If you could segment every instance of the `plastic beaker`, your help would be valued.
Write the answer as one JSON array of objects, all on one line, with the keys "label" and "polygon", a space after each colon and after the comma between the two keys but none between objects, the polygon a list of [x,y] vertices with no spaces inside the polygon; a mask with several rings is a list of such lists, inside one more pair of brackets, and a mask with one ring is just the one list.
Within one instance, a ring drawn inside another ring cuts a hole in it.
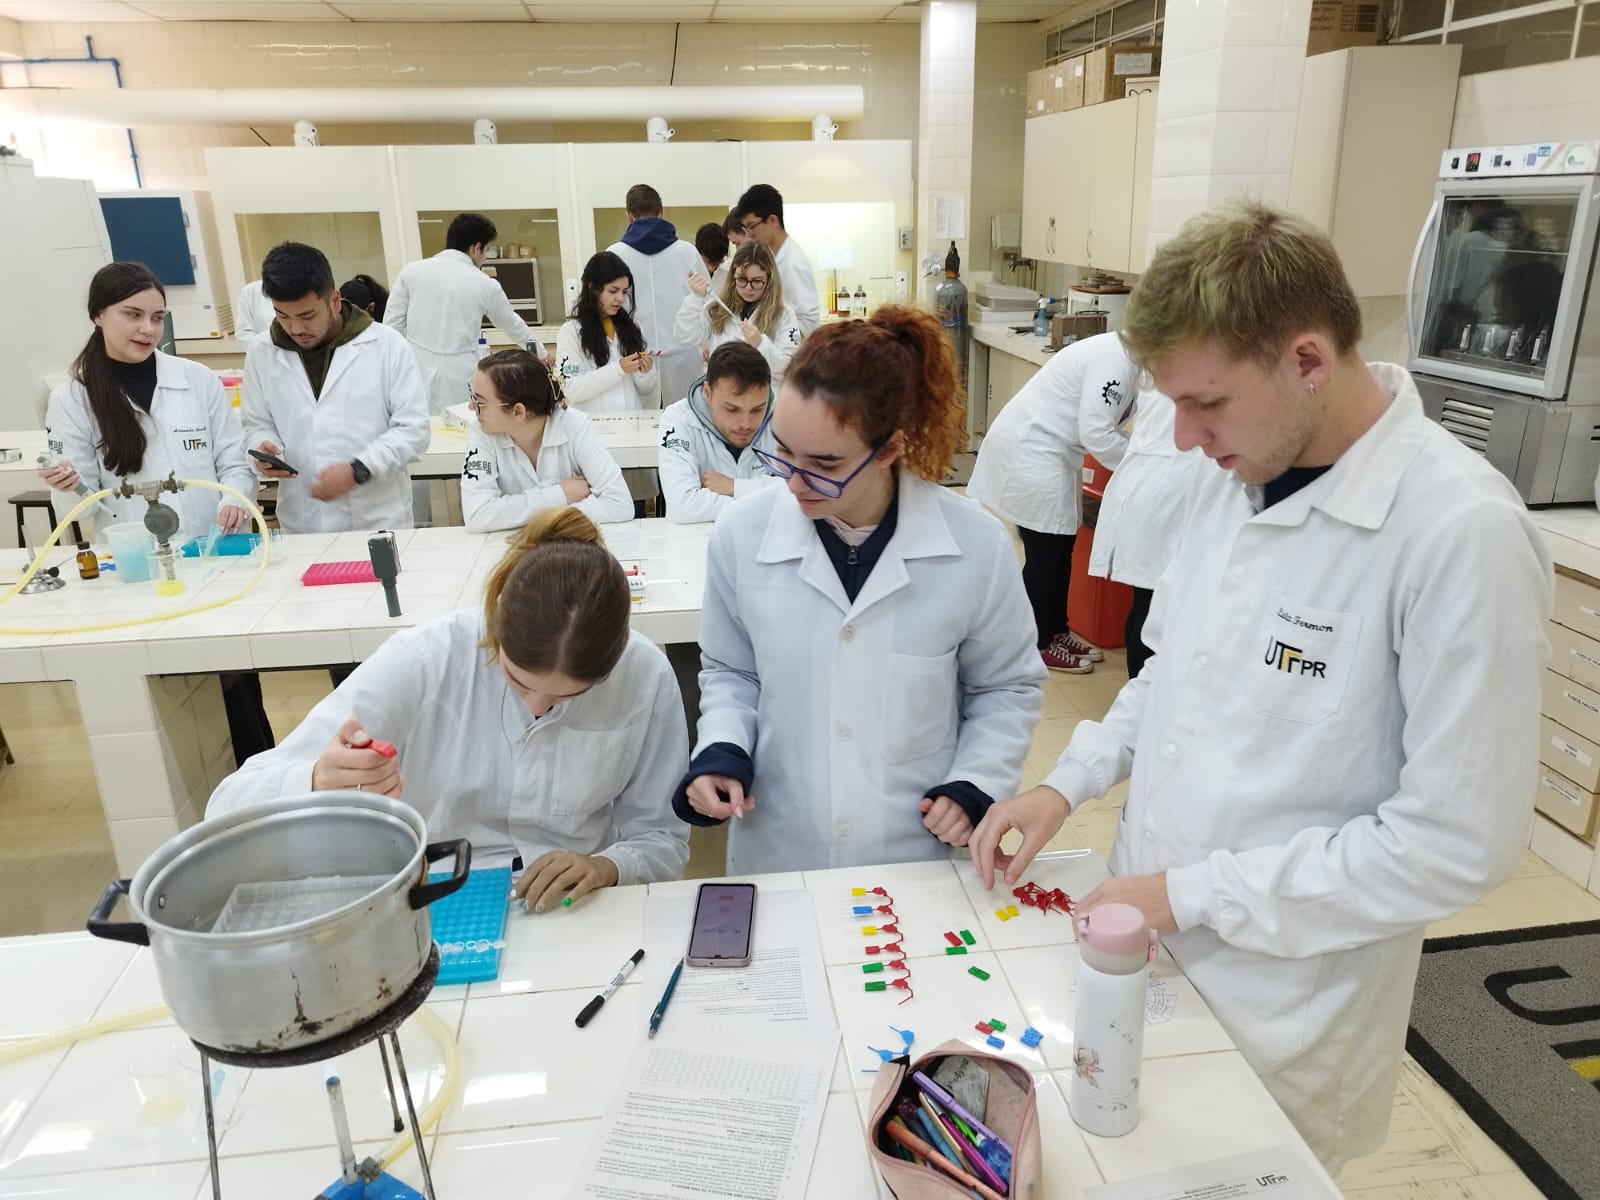
[{"label": "plastic beaker", "polygon": [[154,537],[141,523],[124,523],[107,527],[101,533],[112,554],[116,567],[115,574],[122,583],[147,582],[151,577],[145,557],[154,550],[156,545]]}]

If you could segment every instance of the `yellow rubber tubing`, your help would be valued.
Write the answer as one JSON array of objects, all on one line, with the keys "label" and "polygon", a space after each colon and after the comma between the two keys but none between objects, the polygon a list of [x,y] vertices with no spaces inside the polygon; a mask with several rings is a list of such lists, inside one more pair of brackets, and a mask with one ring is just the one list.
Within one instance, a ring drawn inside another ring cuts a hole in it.
[{"label": "yellow rubber tubing", "polygon": [[[0,626],[0,635],[19,636],[45,636],[106,631],[165,621],[226,606],[243,597],[259,583],[270,563],[271,541],[266,519],[254,502],[236,490],[214,481],[202,480],[184,480],[182,485],[216,491],[235,498],[255,517],[262,532],[262,556],[255,573],[241,589],[223,599],[170,612],[164,612],[136,618],[84,625],[47,628],[13,628]],[[80,513],[102,498],[113,494],[111,489],[104,489],[83,498],[60,522],[36,555],[32,565],[9,591],[0,597],[0,606],[9,602],[42,567],[44,554],[57,543],[62,533]]]},{"label": "yellow rubber tubing", "polygon": [[[171,1013],[166,1005],[156,1005],[0,1047],[0,1067],[52,1050],[161,1019]],[[445,1075],[439,1092],[419,1116],[420,1129],[425,1133],[433,1128],[460,1090],[460,1061],[458,1044],[442,1020],[424,1004],[413,1014],[432,1038],[444,1059]],[[380,1167],[386,1169],[412,1145],[413,1140],[408,1130],[385,1145],[377,1156]]]}]

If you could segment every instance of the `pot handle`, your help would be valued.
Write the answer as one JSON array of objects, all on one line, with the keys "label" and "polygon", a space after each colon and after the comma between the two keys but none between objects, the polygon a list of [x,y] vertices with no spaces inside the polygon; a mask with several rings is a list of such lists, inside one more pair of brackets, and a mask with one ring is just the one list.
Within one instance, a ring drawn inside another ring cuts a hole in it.
[{"label": "pot handle", "polygon": [[466,882],[470,868],[471,858],[471,843],[466,839],[453,839],[427,845],[424,852],[425,860],[431,863],[454,854],[454,865],[450,877],[436,882],[416,884],[408,894],[409,903],[413,910],[419,910],[459,890]]},{"label": "pot handle", "polygon": [[119,899],[127,895],[131,885],[131,879],[122,879],[110,883],[90,914],[86,926],[91,935],[104,939],[121,941],[142,946],[150,945],[149,929],[143,924],[138,922],[113,922],[108,919]]}]

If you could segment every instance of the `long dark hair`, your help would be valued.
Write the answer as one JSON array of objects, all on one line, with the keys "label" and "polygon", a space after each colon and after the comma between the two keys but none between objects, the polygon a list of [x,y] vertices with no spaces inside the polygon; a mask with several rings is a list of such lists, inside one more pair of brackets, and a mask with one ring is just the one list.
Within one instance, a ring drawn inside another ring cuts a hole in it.
[{"label": "long dark hair", "polygon": [[342,298],[348,300],[358,309],[369,312],[375,322],[382,322],[389,297],[389,291],[374,278],[367,274],[358,274],[338,287]]},{"label": "long dark hair", "polygon": [[608,284],[624,276],[628,280],[629,292],[626,301],[613,318],[617,340],[624,356],[635,354],[646,348],[645,340],[633,317],[633,297],[634,281],[626,262],[613,252],[603,251],[591,256],[582,272],[580,292],[570,315],[579,322],[581,346],[598,369],[609,362],[609,346],[598,304],[598,293]]},{"label": "long dark hair", "polygon": [[[137,410],[114,371],[105,347],[103,332],[97,325],[71,367],[71,378],[83,386],[100,436],[99,450],[109,472],[118,475],[132,475],[141,471],[148,438],[138,419]],[[86,310],[92,320],[111,307],[139,293],[154,288],[165,298],[165,288],[147,268],[136,263],[114,262],[99,269],[91,279]]]}]

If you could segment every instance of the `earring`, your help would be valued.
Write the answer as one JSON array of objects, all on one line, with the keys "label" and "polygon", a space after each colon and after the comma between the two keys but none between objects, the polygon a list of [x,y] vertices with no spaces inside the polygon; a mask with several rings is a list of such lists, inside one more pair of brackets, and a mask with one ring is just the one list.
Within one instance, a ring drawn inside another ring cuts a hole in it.
[{"label": "earring", "polygon": [[1316,385],[1313,383],[1307,383],[1305,389],[1308,396],[1315,396],[1316,392]]}]

